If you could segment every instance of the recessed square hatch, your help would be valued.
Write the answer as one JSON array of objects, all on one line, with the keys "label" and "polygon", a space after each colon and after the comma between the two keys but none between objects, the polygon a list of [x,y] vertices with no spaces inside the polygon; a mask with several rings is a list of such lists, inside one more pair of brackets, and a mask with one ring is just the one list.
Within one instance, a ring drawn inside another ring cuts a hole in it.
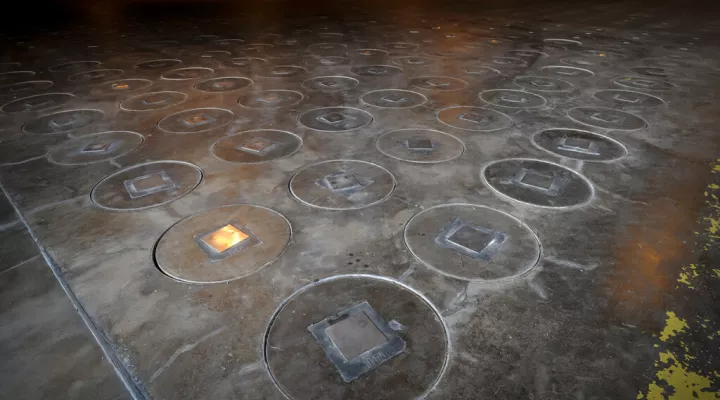
[{"label": "recessed square hatch", "polygon": [[435,149],[435,145],[431,139],[423,138],[410,138],[404,142],[405,145],[409,150],[419,152],[431,152]]},{"label": "recessed square hatch", "polygon": [[240,221],[235,220],[221,226],[196,234],[193,238],[200,248],[205,252],[209,259],[213,262],[225,259],[249,247],[262,243],[258,237],[247,227]]},{"label": "recessed square hatch", "polygon": [[216,119],[203,113],[203,114],[196,115],[188,118],[182,121],[186,126],[191,128],[198,127],[214,123]]},{"label": "recessed square hatch", "polygon": [[260,137],[254,137],[247,140],[240,145],[235,148],[239,150],[251,154],[258,156],[263,156],[276,149],[283,147],[283,143],[276,142],[269,139],[264,138]]},{"label": "recessed square hatch", "polygon": [[345,122],[352,122],[355,118],[351,116],[346,115],[337,112],[333,112],[328,114],[320,116],[317,119],[321,122],[331,125],[336,126],[341,124]]},{"label": "recessed square hatch", "polygon": [[372,307],[366,300],[307,327],[310,332],[322,348],[345,382],[351,382],[405,351],[406,343]]},{"label": "recessed square hatch", "polygon": [[490,122],[490,121],[489,117],[479,115],[479,114],[471,112],[466,112],[459,115],[458,119],[465,121],[466,121],[480,125]]},{"label": "recessed square hatch", "polygon": [[600,155],[598,142],[590,139],[585,138],[569,137],[566,136],[561,138],[558,142],[557,149],[566,151],[570,151],[583,154],[594,155],[599,156]]},{"label": "recessed square hatch", "polygon": [[345,196],[349,196],[362,190],[366,187],[373,183],[373,181],[344,171],[338,171],[325,176],[317,181],[316,184],[327,189],[331,192]]},{"label": "recessed square hatch", "polygon": [[513,181],[515,185],[543,193],[550,196],[556,196],[564,187],[567,183],[567,179],[564,178],[546,174],[532,170],[523,168],[514,176]]},{"label": "recessed square hatch", "polygon": [[103,153],[109,151],[112,146],[114,142],[110,141],[93,141],[85,146],[81,151],[83,153]]},{"label": "recessed square hatch", "polygon": [[435,239],[435,243],[441,247],[454,250],[462,254],[478,260],[490,261],[507,237],[504,233],[470,223],[470,222],[457,218],[443,228],[440,233]]},{"label": "recessed square hatch", "polygon": [[124,185],[128,193],[132,199],[140,198],[157,192],[170,190],[176,187],[175,184],[165,171],[160,171],[124,181]]}]

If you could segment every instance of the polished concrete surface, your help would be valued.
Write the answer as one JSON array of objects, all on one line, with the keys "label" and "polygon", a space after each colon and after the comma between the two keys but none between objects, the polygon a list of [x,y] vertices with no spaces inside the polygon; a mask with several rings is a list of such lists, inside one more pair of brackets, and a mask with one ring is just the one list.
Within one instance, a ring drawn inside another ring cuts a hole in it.
[{"label": "polished concrete surface", "polygon": [[720,269],[717,243],[720,233],[720,146],[716,100],[720,91],[720,67],[717,12],[665,4],[619,3],[406,4],[270,2],[252,5],[101,2],[73,14],[75,18],[13,28],[3,39],[7,50],[0,65],[0,183],[7,198],[0,204],[1,398],[269,399],[717,399],[720,395]]}]

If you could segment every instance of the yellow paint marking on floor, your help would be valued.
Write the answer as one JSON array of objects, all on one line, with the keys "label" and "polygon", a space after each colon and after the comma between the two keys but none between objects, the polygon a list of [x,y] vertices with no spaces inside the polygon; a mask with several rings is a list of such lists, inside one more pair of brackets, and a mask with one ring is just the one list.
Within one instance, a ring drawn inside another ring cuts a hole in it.
[{"label": "yellow paint marking on floor", "polygon": [[[692,370],[689,361],[696,359],[697,354],[691,354],[691,348],[682,339],[685,332],[702,333],[711,341],[719,332],[708,332],[710,320],[695,321],[690,323],[686,320],[677,316],[674,311],[666,311],[666,321],[665,326],[659,336],[660,342],[653,347],[666,349],[659,353],[659,360],[654,364],[658,369],[655,375],[655,379],[649,383],[647,390],[638,394],[636,398],[646,400],[684,400],[688,399],[711,400],[720,400],[720,392],[712,389],[714,383],[720,379],[720,373],[716,372],[704,375]],[[697,236],[704,238],[703,251],[707,251],[713,246],[717,245],[717,241],[720,237],[720,204],[717,193],[720,189],[720,185],[712,182],[704,193],[709,210],[709,214],[698,221],[704,228],[704,233],[695,232]],[[697,264],[691,264],[682,268],[677,281],[694,290],[701,272],[711,272],[720,279],[720,268],[703,265],[699,265],[702,269],[699,273]],[[720,159],[718,159],[711,170],[715,174],[720,174]]]},{"label": "yellow paint marking on floor", "polygon": [[664,342],[670,338],[682,332],[689,327],[686,321],[677,317],[675,313],[671,311],[667,312],[666,326],[660,335],[660,340]]},{"label": "yellow paint marking on floor", "polygon": [[[670,351],[660,353],[660,363],[664,364],[663,368],[656,373],[657,380],[651,383],[648,388],[647,397],[643,397],[641,393],[636,399],[659,400],[687,400],[691,399],[710,400],[717,400],[718,393],[707,390],[712,386],[712,381],[708,378],[694,372],[688,370],[687,365],[679,361]],[[667,393],[665,389],[658,384],[659,381],[664,381],[673,389],[672,393]]]}]

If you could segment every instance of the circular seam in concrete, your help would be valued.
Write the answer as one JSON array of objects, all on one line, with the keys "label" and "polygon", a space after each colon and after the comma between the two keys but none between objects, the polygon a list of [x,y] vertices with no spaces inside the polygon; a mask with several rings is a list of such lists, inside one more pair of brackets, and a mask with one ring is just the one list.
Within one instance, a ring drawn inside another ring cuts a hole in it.
[{"label": "circular seam in concrete", "polygon": [[[236,91],[244,89],[251,89],[254,85],[254,81],[250,78],[238,76],[224,76],[222,77],[212,78],[205,81],[196,83],[191,87],[196,91],[204,93],[227,93]],[[212,81],[222,80],[223,79],[238,79],[247,81],[251,84],[245,87],[242,87],[225,91],[214,91],[198,89],[198,86]]]},{"label": "circular seam in concrete", "polygon": [[[595,128],[609,130],[628,131],[635,131],[648,128],[649,126],[648,122],[643,118],[634,114],[628,113],[624,111],[611,108],[607,107],[573,107],[566,112],[566,116],[573,121],[583,125]],[[577,109],[581,109],[586,108],[615,111],[627,114],[639,119],[644,123],[643,127],[632,129],[605,128],[601,126],[592,125],[581,121],[577,119],[572,117],[570,114],[571,111]]]},{"label": "circular seam in concrete", "polygon": [[51,153],[55,150],[65,145],[65,143],[62,143],[48,150],[46,154],[46,159],[51,163],[58,165],[86,165],[113,160],[114,159],[125,155],[135,150],[145,142],[145,138],[142,134],[132,131],[105,131],[83,136],[75,139],[71,139],[71,141],[86,139],[91,137],[100,136],[106,134],[120,132],[124,132],[137,135],[140,139],[140,143],[132,149],[129,149],[124,152],[108,158],[100,160],[88,162],[72,163],[67,163],[69,162],[62,163],[55,160],[51,157]]},{"label": "circular seam in concrete", "polygon": [[84,109],[74,109],[58,111],[43,115],[37,118],[28,121],[24,123],[21,129],[23,132],[31,134],[51,134],[66,133],[72,131],[76,129],[80,129],[88,125],[77,128],[73,128],[61,131],[55,132],[45,132],[41,133],[29,132],[25,129],[30,123],[42,118],[53,115],[77,111],[85,111],[96,112],[101,114],[101,118],[104,118],[106,114],[102,110],[96,109]]},{"label": "circular seam in concrete", "polygon": [[[461,90],[465,89],[469,86],[468,82],[458,78],[447,76],[431,76],[420,76],[412,78],[409,81],[412,86],[419,89],[433,91],[440,91],[445,92]],[[428,80],[433,78],[444,78],[454,82],[459,83],[462,87],[451,89],[444,89],[424,87],[420,86],[415,83],[419,80],[424,79],[426,83]]]},{"label": "circular seam in concrete", "polygon": [[[241,96],[236,102],[240,106],[247,109],[260,110],[267,110],[285,108],[296,106],[304,100],[305,96],[300,92],[292,90],[280,89],[269,89],[256,92]],[[245,104],[241,103],[241,101],[246,101],[251,99],[254,97],[263,93],[267,93],[272,91],[273,93],[282,92],[287,92],[299,95],[299,99],[291,104],[278,106],[260,107],[251,107]]]},{"label": "circular seam in concrete", "polygon": [[[172,114],[165,117],[158,122],[156,126],[162,131],[170,133],[187,134],[192,134],[205,132],[221,128],[231,123],[235,118],[235,114],[230,110],[217,107],[203,107],[199,108],[195,108],[183,110]],[[212,126],[202,130],[192,131],[173,131],[162,128],[160,124],[170,118],[182,113],[194,110],[220,110],[228,113],[232,116],[231,120],[224,124],[217,126]]]},{"label": "circular seam in concrete", "polygon": [[[135,64],[132,66],[136,68],[151,69],[155,69],[155,67],[145,68],[140,66],[141,64],[145,64],[154,62],[163,61],[173,61],[173,63],[172,64],[165,67],[163,68],[168,68],[177,65],[182,64],[182,61],[178,59],[151,59],[153,60],[143,61]],[[158,69],[164,67],[157,67]]]},{"label": "circular seam in concrete", "polygon": [[[544,107],[547,103],[547,99],[542,96],[528,91],[515,89],[491,89],[483,91],[478,94],[478,98],[487,104],[493,105],[499,107],[513,109],[520,109],[537,108]],[[514,92],[526,94],[532,97],[536,97],[542,99],[543,103],[535,106],[531,106],[519,107],[513,106],[503,105],[496,103],[491,102],[483,98],[483,94],[488,93],[495,93],[497,92]]]},{"label": "circular seam in concrete", "polygon": [[185,81],[190,80],[199,79],[205,76],[205,74],[199,76],[186,78],[169,78],[165,75],[179,71],[186,70],[202,70],[210,74],[216,72],[212,68],[204,67],[185,67],[183,68],[179,68],[167,71],[161,74],[161,79],[173,81]]},{"label": "circular seam in concrete", "polygon": [[[389,199],[397,188],[397,181],[394,175],[387,169],[377,164],[361,160],[343,159],[333,159],[314,163],[303,167],[293,174],[288,183],[288,188],[291,194],[296,200],[305,205],[314,208],[319,209],[336,211],[357,210],[371,207],[381,203]],[[385,196],[380,199],[370,203],[355,207],[345,207],[341,208],[331,207],[322,207],[308,202],[296,195],[292,188],[292,183],[297,175],[307,169],[322,164],[331,163],[333,162],[353,162],[367,164],[385,171],[392,179],[392,188]]]},{"label": "circular seam in concrete", "polygon": [[57,68],[59,67],[69,65],[74,65],[78,64],[89,63],[95,66],[102,65],[102,62],[93,60],[80,60],[82,61],[77,61],[69,62],[58,64],[48,68],[49,72],[67,72],[67,70],[59,69]]},{"label": "circular seam in concrete", "polygon": [[291,396],[283,390],[273,375],[268,361],[267,346],[267,342],[271,328],[283,309],[293,300],[298,296],[315,286],[341,279],[354,278],[375,279],[383,281],[397,286],[408,291],[420,299],[436,314],[437,318],[440,323],[445,334],[446,354],[442,367],[437,377],[433,383],[418,399],[423,399],[429,395],[439,384],[447,371],[449,365],[452,352],[452,343],[449,328],[439,309],[424,294],[401,282],[391,278],[382,276],[365,274],[345,274],[343,275],[336,275],[321,279],[308,285],[302,287],[283,300],[273,313],[266,326],[263,336],[262,350],[263,358],[263,362],[266,372],[279,392],[288,400],[293,400]]},{"label": "circular seam in concrete", "polygon": [[[196,284],[213,284],[231,282],[254,274],[260,271],[276,262],[286,252],[292,241],[293,235],[293,230],[290,221],[282,214],[270,208],[259,205],[247,203],[241,203],[239,204],[233,204],[218,206],[196,212],[174,223],[166,230],[162,233],[153,246],[153,261],[158,269],[165,275],[180,282]],[[288,226],[289,232],[288,240],[283,248],[274,259],[270,261],[253,271],[246,274],[228,279],[213,281],[195,281],[183,279],[180,277],[172,275],[160,267],[156,254],[157,249],[160,242],[171,229],[186,220],[209,210],[228,207],[236,207],[238,206],[247,206],[260,208],[271,212],[282,218]]]},{"label": "circular seam in concrete", "polygon": [[[319,76],[311,78],[305,79],[301,84],[301,86],[307,89],[312,90],[318,90],[322,91],[324,90],[318,89],[305,84],[314,80],[318,80],[322,78],[340,78],[340,80],[351,80],[354,82],[354,86],[351,88],[349,88],[346,90],[353,89],[359,85],[359,80],[354,78],[340,75],[322,75],[324,76]],[[324,91],[327,91],[335,91],[337,90],[328,89]],[[336,89],[339,91],[344,89]]]},{"label": "circular seam in concrete", "polygon": [[[447,126],[465,131],[478,132],[493,132],[509,128],[513,125],[514,121],[511,117],[506,114],[499,111],[488,108],[473,106],[453,106],[444,108],[437,111],[436,115],[436,119],[441,123]],[[464,128],[450,124],[445,122],[440,119],[440,112],[447,110],[455,108],[477,108],[496,113],[501,115],[509,120],[508,125],[500,127],[493,129],[481,130]]]},{"label": "circular seam in concrete", "polygon": [[[288,131],[276,129],[253,129],[236,133],[232,135],[224,136],[212,144],[211,148],[211,152],[215,158],[222,161],[227,162],[238,164],[262,164],[290,157],[299,151],[302,147],[304,143],[303,139],[298,135],[294,133]],[[226,160],[219,157],[215,152],[215,146],[222,141],[231,138],[252,132],[256,132],[269,131],[269,130],[282,132],[293,136],[298,139],[300,146],[292,152],[281,157],[265,160],[250,162],[238,162]]]},{"label": "circular seam in concrete", "polygon": [[[608,136],[590,131],[580,129],[572,128],[551,127],[551,128],[542,129],[531,136],[531,143],[539,149],[558,157],[587,162],[610,163],[615,162],[627,156],[629,152],[626,146],[622,143]],[[538,144],[535,139],[539,135],[546,131],[550,131],[552,130],[566,130],[577,131],[600,137],[614,143],[624,150],[624,154],[616,158],[603,160],[594,160],[580,159],[564,156],[546,149]]]},{"label": "circular seam in concrete", "polygon": [[[200,167],[188,162],[175,160],[160,160],[158,161],[152,161],[130,166],[107,176],[94,185],[90,192],[90,199],[92,204],[103,210],[118,212],[122,212],[143,210],[164,205],[176,200],[190,193],[201,184],[204,178],[204,173]],[[200,176],[197,183],[185,193],[182,195],[163,202],[143,207],[135,208],[117,208],[107,207],[97,203],[94,197],[95,189],[101,184],[110,178],[134,168],[152,164],[163,163],[165,162],[183,164],[196,169]]]},{"label": "circular seam in concrete", "polygon": [[[373,90],[366,93],[361,96],[360,97],[361,102],[369,106],[385,109],[407,109],[417,107],[427,103],[427,97],[420,93],[412,91],[400,89],[379,89],[377,90]],[[402,92],[409,93],[413,95],[417,95],[422,97],[422,103],[401,107],[389,107],[381,106],[374,104],[365,101],[364,97],[377,92],[381,92],[384,91]]]},{"label": "circular seam in concrete", "polygon": [[[539,263],[543,256],[543,246],[537,234],[526,224],[516,217],[505,212],[488,206],[466,203],[448,203],[427,208],[422,210],[410,218],[403,229],[403,239],[405,246],[417,261],[432,270],[444,276],[464,281],[472,282],[495,283],[510,281],[524,276],[531,272]],[[411,222],[417,217],[424,213],[437,208],[446,207],[451,207],[453,206],[464,206],[484,208],[504,215],[515,221],[532,234],[538,246],[538,257],[531,266],[522,272],[514,275],[495,279],[489,279],[469,278],[449,273],[427,263],[414,252],[409,246],[408,241],[407,232]]]},{"label": "circular seam in concrete", "polygon": [[[187,99],[187,94],[181,92],[173,91],[159,91],[157,92],[152,92],[144,93],[130,97],[124,100],[118,104],[118,108],[125,111],[132,112],[146,112],[159,110],[177,105],[184,103]],[[152,94],[157,94],[160,93],[167,93],[180,94],[184,96],[183,100],[177,103],[167,105],[162,107],[143,110],[141,109],[131,109],[123,107],[123,103],[136,99],[136,98]]]},{"label": "circular seam in concrete", "polygon": [[[338,106],[339,107],[323,107],[312,109],[298,116],[297,121],[299,124],[308,129],[321,132],[340,133],[348,132],[360,129],[365,127],[371,124],[374,120],[374,116],[368,112],[359,108]],[[370,120],[365,124],[352,129],[338,131],[334,130],[325,130],[312,128],[302,123],[300,120],[303,116],[311,112],[323,109],[327,109],[330,108],[336,108],[351,109],[359,111],[366,114],[370,116]]]},{"label": "circular seam in concrete", "polygon": [[[451,161],[458,158],[464,154],[466,147],[464,142],[455,136],[444,132],[432,129],[420,128],[405,128],[403,129],[398,129],[386,132],[378,136],[375,141],[375,145],[378,150],[383,154],[394,159],[402,161],[407,162],[418,164],[434,164],[444,162]],[[439,134],[446,135],[454,139],[460,143],[462,149],[460,153],[453,157],[441,160],[423,161],[410,160],[401,158],[390,154],[383,150],[380,146],[380,139],[385,136],[399,131],[419,131],[430,131],[434,133]]]},{"label": "circular seam in concrete", "polygon": [[[661,103],[656,106],[664,105],[667,103],[661,98],[652,94],[641,92],[635,90],[623,89],[600,89],[593,92],[592,97],[599,100],[604,101],[595,95],[600,92],[621,92],[637,94],[648,97],[651,97],[656,99]],[[620,111],[622,110],[617,110]]]},{"label": "circular seam in concrete", "polygon": [[[591,181],[583,175],[572,169],[557,163],[540,159],[526,158],[504,158],[506,159],[494,160],[486,163],[481,167],[480,174],[481,180],[486,187],[503,198],[509,199],[514,202],[528,206],[560,211],[571,210],[585,206],[592,202],[595,196],[595,188]],[[588,185],[590,189],[590,194],[586,201],[569,206],[560,206],[556,207],[550,206],[540,205],[519,200],[503,193],[498,190],[488,182],[485,176],[485,170],[490,166],[503,161],[526,161],[539,162],[551,164],[564,169],[570,171],[576,175]]]}]

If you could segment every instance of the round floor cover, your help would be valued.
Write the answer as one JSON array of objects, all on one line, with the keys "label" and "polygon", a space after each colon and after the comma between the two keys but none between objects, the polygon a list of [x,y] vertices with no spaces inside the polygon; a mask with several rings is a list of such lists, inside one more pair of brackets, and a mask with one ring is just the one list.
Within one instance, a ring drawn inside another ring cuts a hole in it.
[{"label": "round floor cover", "polygon": [[480,107],[473,107],[459,106],[446,108],[438,112],[438,117],[439,121],[447,125],[463,130],[487,132],[501,130],[507,128],[512,124],[512,120],[509,116],[497,111]]},{"label": "round floor cover", "polygon": [[12,83],[0,86],[0,96],[25,96],[45,90],[53,86],[53,82],[46,80],[38,80],[34,81],[27,81]]},{"label": "round floor cover", "polygon": [[609,108],[595,107],[577,107],[568,110],[568,116],[575,121],[585,125],[604,129],[632,131],[645,128],[647,124],[643,119],[635,115],[622,111]]},{"label": "round floor cover", "polygon": [[53,66],[48,69],[52,72],[65,73],[71,73],[91,69],[95,69],[102,65],[100,61],[77,61],[64,63]]},{"label": "round floor cover", "polygon": [[122,94],[135,92],[147,88],[153,84],[150,80],[142,79],[124,79],[98,84],[90,91],[96,95],[101,95]]},{"label": "round floor cover", "polygon": [[162,78],[168,80],[190,80],[208,76],[212,74],[215,71],[213,69],[204,67],[188,67],[184,68],[180,68],[165,72],[162,74]]},{"label": "round floor cover", "polygon": [[365,94],[360,99],[365,103],[372,106],[382,108],[410,108],[419,106],[425,103],[427,99],[425,96],[419,93],[405,90],[393,89],[382,89],[369,92]]},{"label": "round floor cover", "polygon": [[551,65],[543,67],[540,70],[543,74],[548,76],[561,79],[580,78],[585,78],[593,76],[595,73],[587,69],[568,66]]},{"label": "round floor cover", "polygon": [[93,189],[91,193],[91,200],[101,208],[118,211],[146,209],[168,203],[181,197],[193,190],[200,182],[202,178],[202,172],[198,167],[192,164],[180,161],[157,161],[136,165],[117,172],[101,180]]},{"label": "round floor cover", "polygon": [[371,114],[363,110],[349,107],[326,107],[308,111],[299,117],[299,122],[306,127],[317,131],[334,132],[343,132],[358,129],[367,126],[372,122],[373,118]]},{"label": "round floor cover", "polygon": [[527,90],[545,92],[561,92],[570,90],[574,87],[571,83],[558,79],[536,76],[522,76],[515,78],[514,83],[519,86]]},{"label": "round floor cover", "polygon": [[577,206],[585,204],[590,201],[593,195],[593,189],[589,181],[578,173],[560,165],[540,160],[526,159],[505,159],[489,163],[481,172],[481,176],[488,186],[500,194],[524,203],[543,207],[558,208]]},{"label": "round floor cover", "polygon": [[244,107],[258,109],[273,109],[291,107],[300,103],[305,98],[300,92],[289,90],[265,90],[260,92],[251,93],[241,96],[238,100],[238,104]]},{"label": "round floor cover", "polygon": [[251,87],[253,85],[253,81],[247,78],[241,77],[222,77],[208,80],[195,85],[195,89],[200,91],[216,93],[222,92],[226,92],[244,89]]},{"label": "round floor cover", "polygon": [[135,67],[139,69],[149,70],[160,69],[165,69],[173,67],[178,65],[182,63],[182,60],[172,59],[157,59],[141,62],[136,64]]},{"label": "round floor cover", "polygon": [[43,116],[28,122],[22,128],[24,132],[38,134],[64,133],[83,128],[89,126],[98,121],[104,118],[104,114],[101,110],[85,109],[63,111]]},{"label": "round floor cover", "polygon": [[277,65],[270,67],[266,67],[258,71],[257,74],[260,76],[268,78],[289,78],[298,76],[303,75],[307,73],[306,69],[300,66],[290,65]]},{"label": "round floor cover", "polygon": [[155,92],[145,93],[132,97],[121,102],[119,107],[126,111],[152,111],[168,107],[182,103],[187,99],[187,95],[184,93],[173,91],[163,91],[159,92]]},{"label": "round floor cover", "polygon": [[425,129],[411,129],[398,130],[387,132],[378,137],[376,144],[379,151],[390,157],[401,160],[416,163],[436,163],[449,161],[458,157],[464,152],[465,148],[464,144],[456,137],[440,131]]},{"label": "round floor cover", "polygon": [[353,89],[358,86],[359,82],[357,79],[343,76],[321,76],[305,80],[302,84],[302,86],[308,89],[320,91],[340,91]]},{"label": "round floor cover", "polygon": [[331,67],[343,65],[348,65],[352,62],[348,57],[334,56],[316,56],[314,57],[308,58],[305,62],[306,65],[310,67],[320,68],[325,67]]},{"label": "round floor cover", "polygon": [[640,108],[647,107],[656,107],[664,104],[664,100],[658,97],[648,94],[635,91],[625,90],[618,90],[612,89],[610,90],[599,90],[593,94],[594,97],[612,105],[618,107],[636,107]]},{"label": "round floor cover", "polygon": [[117,69],[98,69],[100,70],[95,70],[83,72],[71,75],[68,79],[69,81],[83,83],[100,81],[112,79],[116,78],[123,74],[123,70]]},{"label": "round floor cover", "polygon": [[253,273],[277,260],[285,250],[290,242],[291,228],[287,219],[277,212],[264,207],[251,205],[228,205],[205,210],[184,219],[174,225],[161,236],[155,250],[155,259],[159,268],[167,275],[181,281],[193,283],[214,283],[235,280]]},{"label": "round floor cover", "polygon": [[294,197],[304,204],[321,209],[338,210],[358,209],[368,207],[381,202],[388,198],[395,189],[396,183],[394,176],[387,170],[375,164],[357,160],[330,160],[306,166],[294,175],[290,181],[290,190]]},{"label": "round floor cover", "polygon": [[546,99],[539,95],[520,90],[502,89],[491,89],[480,93],[480,99],[490,104],[501,107],[510,108],[531,108],[542,107],[547,103]]},{"label": "round floor cover", "polygon": [[675,87],[672,83],[653,78],[639,77],[626,76],[613,79],[614,83],[620,86],[632,89],[640,90],[661,91],[665,91],[673,89]]},{"label": "round floor cover", "polygon": [[362,76],[373,77],[384,77],[393,76],[397,75],[402,74],[403,70],[398,67],[386,65],[367,65],[363,66],[357,66],[352,68],[351,71],[355,74]]},{"label": "round floor cover", "polygon": [[617,141],[602,135],[587,131],[572,129],[557,128],[541,131],[534,135],[532,139],[534,143],[545,150],[554,154],[569,158],[587,161],[609,161],[618,159],[623,157],[628,153],[623,145]]},{"label": "round floor cover", "polygon": [[55,147],[49,151],[47,157],[49,161],[59,164],[70,165],[83,164],[87,164],[109,160],[126,154],[138,147],[143,143],[144,137],[138,133],[127,131],[110,131],[86,135],[76,139],[70,140]]},{"label": "round floor cover", "polygon": [[416,88],[427,90],[440,91],[452,91],[464,89],[468,86],[467,82],[460,79],[443,76],[423,76],[410,79],[409,84]]},{"label": "round floor cover", "polygon": [[46,93],[22,98],[15,100],[9,102],[0,107],[0,111],[7,113],[30,112],[39,112],[63,105],[71,100],[76,99],[74,95],[67,93]]},{"label": "round floor cover", "polygon": [[506,280],[525,274],[537,264],[541,253],[539,240],[532,230],[516,218],[500,211],[483,206],[464,204],[447,204],[426,209],[414,216],[408,223],[405,229],[405,239],[407,247],[418,260],[438,273],[458,279],[477,281],[493,281]]},{"label": "round floor cover", "polygon": [[190,109],[178,112],[164,118],[158,123],[158,127],[162,130],[172,133],[197,133],[204,132],[223,127],[231,122],[234,118],[234,114],[227,110],[219,108],[199,108],[195,109]]},{"label": "round floor cover", "polygon": [[385,400],[409,400],[423,398],[441,378],[446,368],[449,350],[448,333],[437,310],[423,297],[412,289],[390,279],[365,275],[342,275],[325,279],[305,287],[295,293],[281,305],[270,321],[264,342],[264,357],[273,381],[288,398],[294,400],[331,399],[358,400],[362,399]]},{"label": "round floor cover", "polygon": [[33,78],[37,74],[32,71],[14,71],[8,72],[0,73],[0,84],[7,84],[13,82],[19,82],[26,81]]},{"label": "round floor cover", "polygon": [[292,133],[286,131],[267,129],[261,129],[242,132],[231,136],[224,137],[214,144],[212,151],[217,157],[223,160],[236,163],[260,163],[279,159],[290,156],[299,150],[302,146],[303,141],[300,137]]}]

